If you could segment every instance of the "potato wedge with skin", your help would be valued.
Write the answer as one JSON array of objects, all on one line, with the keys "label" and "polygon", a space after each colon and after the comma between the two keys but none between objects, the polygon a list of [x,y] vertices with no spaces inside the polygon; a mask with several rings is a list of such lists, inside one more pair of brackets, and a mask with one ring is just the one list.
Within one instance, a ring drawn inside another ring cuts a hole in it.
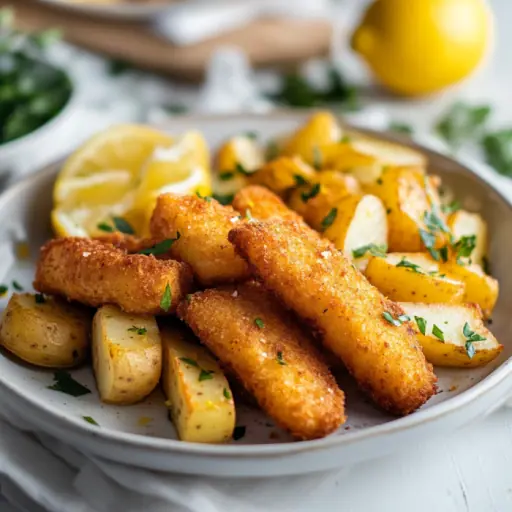
[{"label": "potato wedge with skin", "polygon": [[162,359],[162,351],[160,335],[155,319],[151,316],[131,315],[123,312],[117,307],[108,305],[100,308],[94,316],[92,346],[94,373],[99,394],[102,402],[121,405],[133,404],[140,401],[152,392],[158,383],[161,375]]},{"label": "potato wedge with skin", "polygon": [[465,284],[461,281],[443,275],[440,271],[439,264],[432,259],[428,254],[414,253],[391,253],[383,257],[371,257],[365,271],[366,278],[391,300],[403,302],[438,303],[462,303],[465,293]]},{"label": "potato wedge with skin", "polygon": [[[406,314],[411,317],[411,326],[417,331],[417,335],[427,360],[434,365],[449,367],[477,367],[486,365],[498,356],[503,349],[494,336],[484,325],[479,306],[472,304],[452,305],[409,303],[400,303]],[[467,333],[474,332],[486,340],[471,342],[466,350],[466,343],[468,339],[464,332],[466,323]],[[425,323],[425,336],[421,332],[419,327],[423,319]],[[433,334],[433,329],[444,338],[444,342]],[[471,358],[471,344],[475,352]],[[433,327],[437,325],[438,331]]]},{"label": "potato wedge with skin", "polygon": [[449,276],[464,281],[466,289],[464,297],[464,302],[476,303],[482,308],[484,317],[488,318],[491,314],[498,298],[499,290],[499,285],[498,281],[484,272],[481,266],[476,264],[466,265],[460,265],[455,262],[450,262],[441,265],[441,271]]},{"label": "potato wedge with skin", "polygon": [[[320,226],[313,226],[323,232],[324,236],[333,242],[337,249],[341,250],[349,258],[354,259],[353,251],[371,244],[386,248],[388,237],[388,225],[386,212],[382,203],[377,197],[370,195],[348,197],[339,202],[336,207],[324,217]],[[365,267],[369,254],[358,259],[358,264]],[[327,229],[323,228],[330,219],[334,215],[334,220]]]},{"label": "potato wedge with skin", "polygon": [[481,266],[487,251],[487,224],[478,213],[471,213],[464,210],[458,210],[448,217],[448,224],[454,237],[455,242],[459,241],[464,236],[475,236],[475,247],[468,258],[460,258],[466,263],[475,263]]},{"label": "potato wedge with skin", "polygon": [[339,201],[351,195],[361,195],[362,191],[356,179],[346,174],[336,171],[330,171],[326,170],[319,173],[313,182],[300,186],[293,190],[288,200],[289,206],[303,217],[306,222],[311,225],[320,225],[322,220],[327,214]]},{"label": "potato wedge with skin", "polygon": [[256,172],[249,177],[250,184],[261,185],[266,187],[275,193],[282,196],[290,189],[297,186],[297,179],[301,179],[307,182],[313,181],[317,175],[316,171],[299,157],[295,156],[291,157],[284,156],[268,162]]},{"label": "potato wedge with skin", "polygon": [[162,387],[167,398],[167,405],[179,437],[182,441],[205,443],[220,443],[231,439],[235,423],[235,407],[230,386],[219,365],[206,348],[200,345],[198,341],[185,325],[176,321],[162,326],[161,332],[163,355]]},{"label": "potato wedge with skin", "polygon": [[213,188],[217,194],[233,194],[248,184],[247,177],[242,171],[254,172],[264,164],[265,160],[264,150],[257,140],[246,135],[238,135],[228,140],[220,147],[215,159],[214,166],[216,172],[212,174],[214,183]]},{"label": "potato wedge with skin", "polygon": [[39,366],[58,368],[70,368],[81,364],[87,357],[89,352],[92,317],[91,310],[51,297],[36,296],[28,293],[12,295],[4,313],[0,330],[0,344],[5,348],[26,362]]}]

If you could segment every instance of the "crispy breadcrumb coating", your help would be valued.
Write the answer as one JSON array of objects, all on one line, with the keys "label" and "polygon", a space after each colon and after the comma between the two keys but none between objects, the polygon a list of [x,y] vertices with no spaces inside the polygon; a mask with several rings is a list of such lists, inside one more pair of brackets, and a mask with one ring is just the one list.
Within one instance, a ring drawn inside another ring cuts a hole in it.
[{"label": "crispy breadcrumb coating", "polygon": [[295,322],[293,318],[260,283],[249,282],[241,284],[198,292],[179,305],[178,314],[191,328],[204,344],[218,357],[222,364],[240,380],[248,391],[254,395],[260,407],[280,425],[299,439],[313,439],[323,437],[335,431],[344,421],[344,397],[310,336]]},{"label": "crispy breadcrumb coating", "polygon": [[426,361],[411,326],[406,322],[396,327],[382,316],[386,312],[395,319],[404,312],[399,305],[387,299],[328,241],[319,237],[309,228],[301,223],[275,222],[247,223],[234,228],[229,234],[229,238],[239,251],[250,263],[254,272],[284,303],[312,325],[321,335],[326,346],[339,356],[362,388],[384,409],[398,415],[405,415],[414,411],[428,400],[436,391],[436,379],[431,366]]},{"label": "crispy breadcrumb coating", "polygon": [[[128,313],[157,315],[174,312],[178,303],[192,290],[193,280],[191,269],[187,264],[172,260],[162,261],[151,256],[141,255],[128,255],[121,250],[98,241],[82,238],[62,238],[49,241],[42,247],[34,284],[35,289],[43,293],[63,296],[90,306],[97,307],[106,304],[115,304]],[[160,304],[168,283],[171,288],[172,302],[168,312],[163,311]]]}]

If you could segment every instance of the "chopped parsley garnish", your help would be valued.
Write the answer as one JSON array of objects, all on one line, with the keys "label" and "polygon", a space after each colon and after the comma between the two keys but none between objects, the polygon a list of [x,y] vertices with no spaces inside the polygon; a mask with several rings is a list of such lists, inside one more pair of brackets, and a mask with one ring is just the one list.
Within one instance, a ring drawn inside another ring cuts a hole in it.
[{"label": "chopped parsley garnish", "polygon": [[147,333],[147,328],[143,327],[138,327],[134,325],[130,328],[128,328],[129,333],[130,332],[134,332],[139,335],[143,335]]},{"label": "chopped parsley garnish", "polygon": [[251,130],[244,132],[245,137],[255,140],[258,139],[259,135],[258,132]]},{"label": "chopped parsley garnish", "polygon": [[219,175],[219,179],[222,181],[228,181],[234,178],[235,174],[235,172],[231,171],[224,171],[226,172],[221,172]]},{"label": "chopped parsley garnish", "polygon": [[156,244],[150,248],[140,250],[138,254],[151,255],[156,255],[154,256],[165,254],[167,253],[175,242],[180,239],[181,235],[177,231],[176,238],[172,238],[164,240]]},{"label": "chopped parsley garnish", "polygon": [[308,184],[308,182],[303,176],[296,174],[293,177],[297,186],[300,186]]},{"label": "chopped parsley garnish", "polygon": [[443,205],[441,208],[443,212],[444,213],[448,215],[457,212],[461,207],[460,201],[455,200],[447,204]]},{"label": "chopped parsley garnish", "polygon": [[180,357],[179,359],[183,362],[191,366],[199,368],[199,367],[198,363],[194,360],[190,358],[186,357]]},{"label": "chopped parsley garnish", "polygon": [[15,280],[13,280],[12,283],[13,288],[18,291],[23,291],[23,287]]},{"label": "chopped parsley garnish", "polygon": [[306,191],[302,192],[301,197],[303,202],[305,203],[316,196],[317,196],[320,191],[321,185],[317,183],[313,185],[309,191]]},{"label": "chopped parsley garnish", "polygon": [[432,330],[432,334],[441,341],[444,342],[445,340],[443,331],[435,324],[434,323]]},{"label": "chopped parsley garnish", "polygon": [[203,196],[200,191],[196,191],[196,196],[201,199],[202,199],[207,202],[211,202],[212,197],[208,196]]},{"label": "chopped parsley garnish", "polygon": [[54,377],[55,384],[48,386],[48,389],[61,392],[70,395],[74,397],[78,397],[92,392],[88,388],[73,379],[69,372],[61,370],[59,370],[54,373]]},{"label": "chopped parsley garnish", "polygon": [[115,231],[114,227],[105,222],[102,222],[97,225],[97,229],[98,229],[105,232],[113,232]]},{"label": "chopped parsley garnish", "polygon": [[395,326],[399,327],[403,322],[411,320],[409,316],[404,314],[400,315],[395,319],[391,313],[387,311],[382,312],[382,316],[386,321]]},{"label": "chopped parsley garnish", "polygon": [[372,256],[381,257],[385,257],[387,250],[387,244],[368,244],[353,250],[352,254],[354,258],[359,258],[364,256],[368,251]]},{"label": "chopped parsley garnish", "polygon": [[38,293],[38,294],[35,295],[35,300],[36,304],[41,304],[46,302],[46,300],[43,294]]},{"label": "chopped parsley garnish", "polygon": [[321,224],[322,231],[324,231],[332,225],[336,218],[338,212],[338,208],[332,208],[330,211],[322,221]]},{"label": "chopped parsley garnish", "polygon": [[322,166],[322,163],[323,159],[322,154],[320,150],[316,145],[313,149],[313,167],[317,170],[321,170]]},{"label": "chopped parsley garnish", "polygon": [[171,288],[169,283],[167,283],[164,293],[161,299],[160,304],[161,309],[165,312],[168,312],[171,306],[172,302],[172,293]]},{"label": "chopped parsley garnish", "polygon": [[201,369],[198,380],[200,382],[205,380],[209,380],[213,379],[213,375],[215,372],[211,370],[209,370]]},{"label": "chopped parsley garnish", "polygon": [[8,286],[4,285],[0,285],[0,297],[6,295],[6,294],[8,291]]},{"label": "chopped parsley garnish", "polygon": [[244,437],[246,433],[246,427],[244,426],[236,426],[233,431],[233,439],[236,441]]},{"label": "chopped parsley garnish", "polygon": [[382,178],[378,178],[376,181],[376,182],[378,185],[382,185],[383,183],[383,182]]},{"label": "chopped parsley garnish", "polygon": [[491,275],[491,270],[490,263],[488,257],[484,256],[482,259],[482,267],[484,271],[487,275]]},{"label": "chopped parsley garnish", "polygon": [[245,176],[248,176],[254,173],[256,171],[251,171],[246,168],[239,162],[237,162],[235,168],[237,172]]},{"label": "chopped parsley garnish", "polygon": [[462,236],[453,246],[454,250],[456,251],[456,255],[457,263],[461,265],[462,261],[461,258],[470,258],[471,254],[476,246],[476,235],[471,235],[467,236]]},{"label": "chopped parsley garnish", "polygon": [[499,173],[506,176],[512,176],[512,129],[506,129],[486,134],[482,141],[482,145],[487,163],[490,165]]},{"label": "chopped parsley garnish", "polygon": [[83,419],[87,422],[93,425],[98,426],[100,425],[90,416],[83,416]]},{"label": "chopped parsley garnish", "polygon": [[433,211],[424,211],[424,221],[427,228],[431,233],[435,233],[439,232],[450,233],[450,231],[444,220],[440,217]]},{"label": "chopped parsley garnish", "polygon": [[339,141],[341,143],[350,143],[352,139],[349,135],[342,135]]},{"label": "chopped parsley garnish", "polygon": [[416,317],[414,317],[419,330],[422,335],[425,335],[427,322],[424,318],[415,316]]},{"label": "chopped parsley garnish", "polygon": [[234,198],[234,194],[227,194],[223,195],[219,194],[214,194],[213,193],[212,198],[216,200],[221,204],[223,205],[227,205],[231,204]]},{"label": "chopped parsley garnish", "polygon": [[408,135],[412,135],[413,134],[413,130],[412,126],[406,123],[397,121],[392,121],[389,125],[388,129],[391,131]]},{"label": "chopped parsley garnish", "polygon": [[475,342],[484,341],[487,339],[476,332],[472,331],[468,323],[466,322],[463,328],[463,334],[466,339],[465,346],[466,351],[469,358],[472,359],[476,352],[476,350],[473,344]]},{"label": "chopped parsley garnish", "polygon": [[230,392],[227,388],[224,388],[223,391],[223,396],[227,399],[229,400],[233,397],[232,396]]},{"label": "chopped parsley garnish", "polygon": [[134,234],[135,232],[133,228],[126,220],[121,217],[113,217],[112,220],[117,231],[118,231],[124,234]]},{"label": "chopped parsley garnish", "polygon": [[285,365],[287,364],[285,360],[284,362],[283,355],[282,351],[278,351],[277,354],[277,358],[276,358],[279,365]]},{"label": "chopped parsley garnish", "polygon": [[396,267],[402,267],[412,271],[416,273],[424,274],[425,273],[422,268],[418,265],[411,262],[404,258],[397,264],[396,263]]},{"label": "chopped parsley garnish", "polygon": [[439,249],[439,253],[440,257],[443,262],[447,262],[448,260],[448,246],[444,246]]},{"label": "chopped parsley garnish", "polygon": [[254,324],[260,329],[263,329],[265,325],[262,319],[261,318],[257,318],[254,320]]}]

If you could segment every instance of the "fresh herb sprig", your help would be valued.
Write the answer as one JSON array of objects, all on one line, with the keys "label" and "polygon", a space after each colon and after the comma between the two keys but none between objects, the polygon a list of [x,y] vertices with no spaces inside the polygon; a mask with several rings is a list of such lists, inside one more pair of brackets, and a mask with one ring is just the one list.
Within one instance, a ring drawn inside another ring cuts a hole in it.
[{"label": "fresh herb sprig", "polygon": [[388,248],[386,244],[375,244],[371,243],[373,244],[368,244],[360,247],[356,249],[352,250],[352,254],[355,259],[363,257],[367,253],[373,256],[378,257],[385,257]]},{"label": "fresh herb sprig", "polygon": [[485,341],[486,338],[475,332],[471,328],[468,322],[466,322],[463,327],[463,334],[466,340],[465,343],[465,349],[468,356],[471,359],[475,356],[476,350],[473,344],[480,341]]}]

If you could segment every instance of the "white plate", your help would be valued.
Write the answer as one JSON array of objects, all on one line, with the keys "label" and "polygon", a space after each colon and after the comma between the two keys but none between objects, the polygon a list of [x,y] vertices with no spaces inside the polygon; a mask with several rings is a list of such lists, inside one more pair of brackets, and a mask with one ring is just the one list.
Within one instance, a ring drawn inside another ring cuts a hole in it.
[{"label": "white plate", "polygon": [[89,4],[85,2],[81,2],[61,0],[39,0],[40,2],[78,13],[83,14],[112,19],[138,21],[148,20],[155,18],[166,10],[172,2],[155,4],[133,3],[128,2],[121,4]]},{"label": "white plate", "polygon": [[[421,442],[424,437],[444,434],[488,413],[503,403],[512,390],[511,365],[509,358],[512,354],[510,313],[508,305],[512,303],[512,273],[509,269],[512,225],[512,206],[497,190],[500,181],[484,168],[463,165],[441,155],[425,149],[431,163],[431,170],[442,176],[445,183],[457,190],[465,206],[482,212],[489,224],[491,236],[490,256],[493,274],[500,280],[501,292],[491,328],[505,346],[502,357],[485,368],[472,370],[437,369],[440,392],[421,409],[408,417],[396,419],[377,410],[356,389],[350,377],[342,375],[341,384],[347,396],[348,422],[336,433],[324,439],[305,442],[293,442],[258,410],[239,408],[237,424],[247,426],[247,436],[229,445],[202,445],[176,441],[174,429],[168,419],[162,395],[159,390],[141,404],[125,407],[104,406],[98,399],[91,370],[87,367],[72,371],[73,376],[92,390],[91,394],[76,398],[46,389],[52,382],[53,373],[18,363],[4,353],[0,353],[0,399],[29,423],[93,455],[142,467],[186,473],[237,477],[293,474],[324,470],[373,458]],[[33,260],[37,257],[38,248],[50,236],[49,221],[52,182],[60,164],[56,164],[20,183],[0,197],[0,282],[10,283],[14,278],[28,288],[33,278],[34,264],[28,261],[16,262],[13,254],[14,241],[21,238],[29,241]],[[304,121],[307,114],[286,112],[266,116],[248,115],[213,118],[200,117],[180,118],[166,128],[175,133],[191,128],[200,129],[213,146],[229,136],[249,130],[270,137],[294,128]],[[91,416],[101,425],[97,428],[85,422],[82,416]],[[0,306],[5,308],[6,298]]]}]

